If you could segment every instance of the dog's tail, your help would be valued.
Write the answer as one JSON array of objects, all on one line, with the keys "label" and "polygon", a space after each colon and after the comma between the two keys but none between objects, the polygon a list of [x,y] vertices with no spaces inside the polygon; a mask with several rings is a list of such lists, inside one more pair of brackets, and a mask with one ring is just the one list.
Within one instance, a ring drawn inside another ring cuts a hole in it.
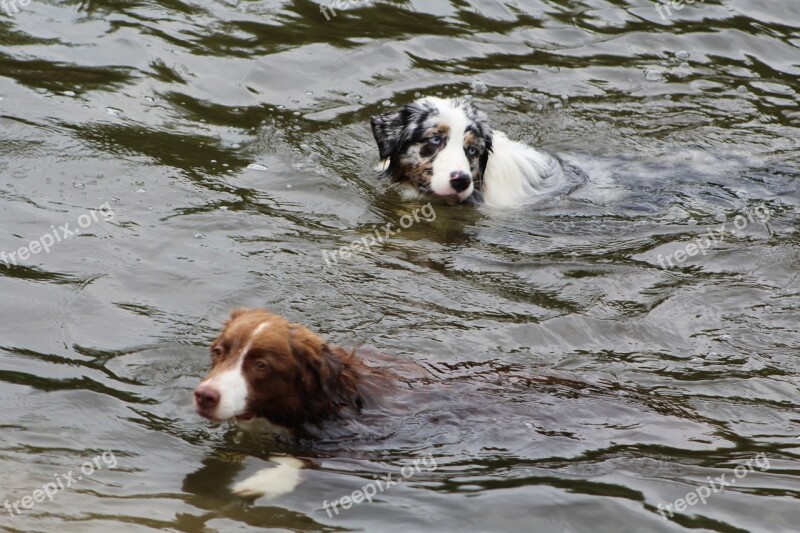
[{"label": "dog's tail", "polygon": [[523,204],[539,195],[559,188],[565,179],[560,163],[555,157],[518,142],[510,140],[503,132],[494,132],[492,151],[488,159],[483,178],[483,198],[486,204],[493,206],[509,207]]}]

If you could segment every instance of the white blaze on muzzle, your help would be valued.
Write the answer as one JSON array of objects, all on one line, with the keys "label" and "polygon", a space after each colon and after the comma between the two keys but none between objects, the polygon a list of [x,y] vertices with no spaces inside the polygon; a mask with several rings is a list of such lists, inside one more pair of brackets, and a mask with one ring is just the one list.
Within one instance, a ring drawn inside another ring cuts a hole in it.
[{"label": "white blaze on muzzle", "polygon": [[431,179],[431,189],[433,193],[442,196],[458,196],[459,200],[463,200],[470,196],[475,188],[471,182],[466,190],[459,192],[454,189],[451,184],[451,179],[454,173],[463,172],[471,176],[472,174],[471,166],[464,149],[464,138],[470,122],[462,110],[453,107],[449,105],[443,105],[447,102],[436,102],[440,114],[435,118],[438,123],[444,122],[449,127],[450,131],[446,146],[439,152],[433,162],[433,175]]},{"label": "white blaze on muzzle", "polygon": [[219,420],[229,420],[246,412],[247,408],[248,385],[243,370],[246,355],[250,350],[255,338],[271,324],[265,321],[254,330],[245,346],[239,353],[234,367],[202,383],[201,386],[208,386],[219,392],[220,400],[213,417]]}]

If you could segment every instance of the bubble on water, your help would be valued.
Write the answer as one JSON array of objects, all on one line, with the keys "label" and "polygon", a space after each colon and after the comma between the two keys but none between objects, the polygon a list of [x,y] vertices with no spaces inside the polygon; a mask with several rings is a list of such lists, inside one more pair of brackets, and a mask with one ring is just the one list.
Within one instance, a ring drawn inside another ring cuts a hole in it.
[{"label": "bubble on water", "polygon": [[122,114],[122,110],[110,107],[107,107],[106,110],[107,114],[110,115],[114,116],[118,116]]},{"label": "bubble on water", "polygon": [[136,191],[136,192],[141,194],[142,193],[148,192],[145,190],[147,189],[141,188]]},{"label": "bubble on water", "polygon": [[317,161],[321,159],[322,157],[320,153],[314,152],[315,153],[311,153],[310,156],[309,156],[312,161]]},{"label": "bubble on water", "polygon": [[690,218],[687,222],[688,225],[690,226],[694,226],[698,224],[698,221],[693,218]]},{"label": "bubble on water", "polygon": [[656,69],[651,69],[646,71],[645,78],[649,81],[655,82],[663,80],[663,76],[662,72]]},{"label": "bubble on water", "polygon": [[209,162],[216,164],[217,162],[217,160],[212,160]]},{"label": "bubble on water", "polygon": [[80,182],[74,182],[72,186],[78,189],[84,189],[86,185]]},{"label": "bubble on water", "polygon": [[554,110],[555,109],[560,109],[562,108],[562,104],[561,103],[557,103],[553,105]]},{"label": "bubble on water", "polygon": [[234,149],[238,149],[241,148],[241,144],[235,143],[230,146]]},{"label": "bubble on water", "polygon": [[675,57],[680,60],[683,61],[688,60],[691,56],[691,54],[687,51],[682,50],[682,51],[677,52]]},{"label": "bubble on water", "polygon": [[205,239],[206,237],[206,235],[198,232],[199,233],[195,233],[194,236],[195,239]]},{"label": "bubble on water", "polygon": [[715,221],[720,222],[725,222],[727,218],[725,214],[724,213],[720,213],[715,216]]},{"label": "bubble on water", "polygon": [[77,95],[76,94],[74,91],[64,91],[62,94],[69,97],[73,97]]},{"label": "bubble on water", "polygon": [[313,91],[305,91],[305,93],[307,96],[311,96],[315,94],[314,93]]},{"label": "bubble on water", "polygon": [[724,334],[719,337],[720,342],[721,341],[727,342],[730,341],[732,337],[731,336],[727,334]]},{"label": "bubble on water", "polygon": [[548,71],[552,73],[556,73],[560,71],[560,68],[556,66],[550,66],[549,68],[548,66]]},{"label": "bubble on water", "polygon": [[723,358],[718,353],[714,352],[711,352],[706,355],[705,359],[709,361],[717,361]]},{"label": "bubble on water", "polygon": [[391,102],[388,100],[384,100],[382,103],[382,104],[384,107],[388,107],[391,106]]},{"label": "bubble on water", "polygon": [[229,207],[227,206],[221,206],[219,209],[222,211],[228,211],[229,209]]},{"label": "bubble on water", "polygon": [[567,101],[569,100],[569,96],[565,94],[561,96],[562,101],[566,102]]},{"label": "bubble on water", "polygon": [[248,169],[253,170],[260,171],[264,171],[268,170],[268,167],[257,163],[252,163],[247,166]]},{"label": "bubble on water", "polygon": [[150,103],[154,103],[155,101],[155,99],[154,98],[149,96],[145,96],[144,100]]},{"label": "bubble on water", "polygon": [[488,86],[483,82],[479,80],[472,81],[472,91],[476,94],[482,95],[488,93]]},{"label": "bubble on water", "polygon": [[346,95],[346,99],[350,100],[351,101],[356,101],[361,99],[363,97],[362,96],[356,93],[350,93]]},{"label": "bubble on water", "polygon": [[747,87],[743,85],[741,85],[736,88],[737,92],[742,93],[747,93],[748,91]]}]

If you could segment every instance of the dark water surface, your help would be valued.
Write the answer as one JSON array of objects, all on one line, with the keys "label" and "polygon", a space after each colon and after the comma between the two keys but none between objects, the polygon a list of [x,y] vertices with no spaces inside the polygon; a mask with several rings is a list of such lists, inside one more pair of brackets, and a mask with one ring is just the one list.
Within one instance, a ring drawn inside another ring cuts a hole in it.
[{"label": "dark water surface", "polygon": [[[0,247],[6,255],[67,225],[76,235],[0,270],[0,506],[19,500],[105,452],[92,474],[18,516],[0,508],[0,529],[17,532],[316,531],[794,531],[800,529],[800,331],[800,172],[800,4],[795,0],[707,0],[659,15],[651,1],[353,1],[327,20],[316,1],[74,1],[32,0],[11,16],[0,10]],[[267,306],[343,345],[364,344],[429,365],[454,384],[452,393],[402,407],[406,414],[335,442],[286,445],[210,424],[193,414],[189,394],[208,367],[207,345],[233,306]],[[369,253],[327,267],[321,256],[421,207],[373,179],[377,154],[367,125],[369,116],[420,95],[469,95],[510,135],[559,154],[586,171],[590,183],[569,197],[555,197],[516,211],[435,205],[436,221],[417,223]],[[232,495],[229,485],[264,467],[278,454],[309,460],[300,487],[288,496],[251,501]],[[367,502],[329,518],[322,505],[429,454],[438,464]],[[709,480],[725,475],[736,483],[676,513],[674,500],[710,490]],[[529,376],[554,376],[581,386],[546,384]],[[739,479],[734,467],[749,461],[752,467]]]}]

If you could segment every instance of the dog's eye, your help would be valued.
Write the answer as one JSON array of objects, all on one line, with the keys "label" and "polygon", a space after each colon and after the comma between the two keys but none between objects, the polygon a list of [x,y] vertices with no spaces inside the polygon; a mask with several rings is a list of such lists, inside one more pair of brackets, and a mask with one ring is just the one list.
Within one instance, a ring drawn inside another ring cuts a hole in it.
[{"label": "dog's eye", "polygon": [[478,148],[474,147],[475,146],[470,146],[467,150],[467,154],[470,156],[474,156],[478,154],[479,151]]},{"label": "dog's eye", "polygon": [[442,137],[440,136],[434,136],[429,139],[429,142],[433,145],[437,145],[441,144],[442,140]]},{"label": "dog's eye", "polygon": [[218,346],[213,346],[211,349],[212,358],[216,359],[222,357],[224,352],[223,351],[222,347]]},{"label": "dog's eye", "polygon": [[261,372],[265,372],[268,368],[267,364],[265,362],[261,361],[256,361],[255,365],[254,365],[256,370]]}]

